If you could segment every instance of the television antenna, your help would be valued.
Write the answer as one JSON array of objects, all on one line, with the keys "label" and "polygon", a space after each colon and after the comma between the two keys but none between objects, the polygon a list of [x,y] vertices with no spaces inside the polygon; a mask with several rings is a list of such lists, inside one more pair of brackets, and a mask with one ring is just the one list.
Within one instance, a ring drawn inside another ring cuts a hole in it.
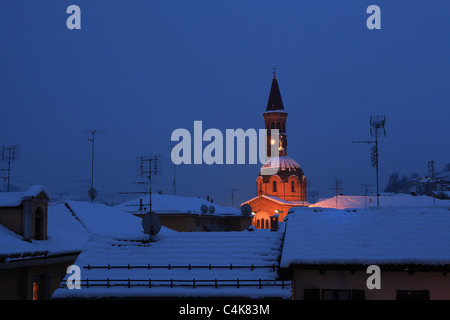
[{"label": "television antenna", "polygon": [[379,207],[379,196],[380,198],[379,189],[379,156],[378,141],[378,137],[386,137],[386,132],[385,127],[386,117],[379,115],[374,115],[370,117],[370,127],[371,125],[370,131],[371,137],[375,137],[375,140],[363,141],[352,141],[352,143],[362,143],[375,144],[371,149],[371,157],[372,167],[375,167],[376,171],[376,183],[377,203],[377,207]]},{"label": "television antenna", "polygon": [[105,132],[102,130],[87,130],[82,132],[83,134],[87,134],[92,135],[92,138],[90,138],[86,139],[92,142],[91,168],[91,179],[89,180],[91,184],[89,189],[88,192],[89,197],[92,203],[97,197],[98,193],[96,189],[94,187],[94,156],[95,136],[97,134],[102,134]]},{"label": "television antenna", "polygon": [[2,146],[1,156],[1,160],[7,162],[8,168],[6,169],[0,169],[0,171],[3,171],[7,173],[7,177],[1,177],[2,179],[7,180],[7,192],[11,191],[10,190],[11,167],[11,162],[13,162],[17,160],[17,146],[12,145],[10,146]]},{"label": "television antenna", "polygon": [[[139,184],[144,185],[145,191],[118,192],[118,194],[125,195],[132,195],[136,194],[147,195],[149,196],[149,203],[144,204],[141,197],[139,204],[129,204],[125,206],[139,206],[139,211],[148,210],[143,206],[148,206],[149,208],[148,212],[152,213],[152,185],[153,181],[156,176],[160,171],[158,168],[159,158],[157,155],[152,155],[148,156],[137,156],[137,174],[144,180],[135,183]],[[148,178],[148,182],[144,181]],[[148,185],[148,190],[146,186],[146,185]]]},{"label": "television antenna", "polygon": [[341,187],[342,181],[336,178],[335,183],[335,187],[329,189],[334,189],[335,191],[335,206],[337,210],[338,208],[338,196],[340,192],[342,189]]},{"label": "television antenna", "polygon": [[235,188],[231,188],[227,190],[230,191],[231,191],[231,195],[232,207],[234,207],[234,192],[240,190]]},{"label": "television antenna", "polygon": [[374,185],[371,184],[360,184],[360,185],[365,187],[365,191],[364,195],[365,199],[365,208],[367,208],[367,199],[369,188],[370,187]]}]

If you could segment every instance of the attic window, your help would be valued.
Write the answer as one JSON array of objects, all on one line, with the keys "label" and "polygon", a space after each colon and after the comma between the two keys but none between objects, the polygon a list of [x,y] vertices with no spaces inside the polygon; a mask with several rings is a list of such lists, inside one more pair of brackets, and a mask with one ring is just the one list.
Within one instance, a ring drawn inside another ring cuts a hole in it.
[{"label": "attic window", "polygon": [[277,185],[276,181],[273,181],[273,192],[277,192]]},{"label": "attic window", "polygon": [[37,240],[44,240],[44,222],[43,211],[41,207],[38,207],[35,212],[34,227],[34,239]]}]

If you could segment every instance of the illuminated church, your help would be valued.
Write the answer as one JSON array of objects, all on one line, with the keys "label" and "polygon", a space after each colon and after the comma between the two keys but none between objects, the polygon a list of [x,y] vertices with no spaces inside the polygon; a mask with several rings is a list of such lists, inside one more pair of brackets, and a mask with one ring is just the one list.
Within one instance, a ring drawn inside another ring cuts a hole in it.
[{"label": "illuminated church", "polygon": [[[263,114],[265,126],[269,134],[271,129],[279,129],[279,144],[278,157],[273,157],[263,165],[256,180],[257,196],[243,203],[251,206],[254,215],[253,224],[258,229],[270,228],[270,218],[274,216],[278,217],[278,221],[282,221],[288,212],[289,208],[309,205],[306,201],[306,178],[299,164],[293,159],[287,156],[287,146],[286,121],[288,113],[284,109],[277,78],[274,71],[274,74],[266,110]],[[273,139],[268,134],[267,140],[268,150]]]}]

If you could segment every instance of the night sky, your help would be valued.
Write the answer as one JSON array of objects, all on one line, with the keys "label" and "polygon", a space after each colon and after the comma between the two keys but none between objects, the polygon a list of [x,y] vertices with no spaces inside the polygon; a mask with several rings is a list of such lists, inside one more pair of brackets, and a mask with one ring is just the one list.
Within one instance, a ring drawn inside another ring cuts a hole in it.
[{"label": "night sky", "polygon": [[[185,128],[192,132],[194,120],[203,120],[203,129],[264,128],[263,118],[275,65],[285,109],[289,114],[287,120],[288,154],[300,164],[310,184],[308,190],[317,190],[321,197],[332,196],[335,178],[342,180],[343,194],[364,194],[363,184],[375,184],[375,171],[370,164],[370,146],[351,142],[370,139],[369,119],[372,114],[385,114],[387,136],[380,139],[380,185],[383,190],[394,170],[407,176],[413,172],[426,173],[428,160],[435,160],[437,170],[441,170],[450,160],[450,1],[396,0],[290,1],[155,1],[151,0],[113,1],[38,1],[8,0],[2,2],[0,13],[0,103],[1,109],[0,144],[19,146],[18,160],[12,165],[12,183],[22,188],[35,184],[43,184],[50,194],[68,198],[88,198],[85,180],[90,178],[91,145],[83,131],[90,129],[105,130],[96,139],[95,185],[102,200],[117,201],[123,199],[117,192],[141,190],[136,173],[136,157],[143,154],[162,154],[164,159],[155,189],[172,194],[173,166],[170,161],[171,132],[178,128]],[[235,205],[256,196],[255,182],[260,165],[179,165],[177,169],[177,195],[212,197],[218,204],[231,205],[230,188],[236,188]],[[67,6],[75,4],[81,7],[81,30],[67,30]],[[381,30],[368,30],[366,8],[373,3],[381,8]]]}]

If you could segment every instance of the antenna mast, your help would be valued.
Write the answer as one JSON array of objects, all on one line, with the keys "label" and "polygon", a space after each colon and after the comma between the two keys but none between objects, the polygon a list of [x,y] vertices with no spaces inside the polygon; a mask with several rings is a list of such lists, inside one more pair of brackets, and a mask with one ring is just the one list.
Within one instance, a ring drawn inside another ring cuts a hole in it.
[{"label": "antenna mast", "polygon": [[94,187],[94,157],[95,135],[98,134],[102,134],[105,132],[102,130],[87,130],[89,131],[84,131],[83,133],[92,135],[92,138],[90,138],[86,139],[92,142],[91,168],[91,177],[90,181],[91,183],[90,188],[88,191],[89,197],[92,203],[97,196],[97,191]]},{"label": "antenna mast", "polygon": [[233,188],[229,188],[231,189],[228,189],[228,191],[231,191],[231,195],[232,207],[234,207],[234,191],[238,191],[238,189]]},{"label": "antenna mast", "polygon": [[[149,199],[149,213],[153,212],[152,211],[152,201],[151,197],[152,193],[151,188],[152,179],[152,175],[155,176],[159,172],[158,169],[158,157],[155,155],[151,156],[143,156],[139,157],[140,176],[143,178],[147,178],[149,182],[149,187],[148,191]],[[145,171],[145,165],[146,161],[148,164],[148,171]]]},{"label": "antenna mast", "polygon": [[2,146],[2,148],[1,157],[2,161],[7,161],[8,168],[6,169],[0,169],[0,171],[5,171],[7,172],[7,176],[1,178],[7,180],[7,192],[10,192],[10,182],[11,166],[11,162],[15,161],[17,159],[16,155],[16,151],[17,147],[15,146]]},{"label": "antenna mast", "polygon": [[375,140],[371,141],[352,141],[352,143],[367,143],[369,144],[374,143],[374,145],[371,149],[372,153],[371,154],[372,167],[375,167],[376,171],[376,178],[377,200],[377,207],[379,207],[379,162],[378,137],[385,137],[386,135],[385,127],[386,117],[384,116],[374,115],[376,116],[371,116],[370,121],[370,133],[372,137],[375,137]]},{"label": "antenna mast", "polygon": [[334,189],[335,191],[335,206],[337,210],[338,208],[338,199],[339,191],[341,191],[341,187],[342,181],[336,178],[335,183],[335,187],[329,189]]}]

